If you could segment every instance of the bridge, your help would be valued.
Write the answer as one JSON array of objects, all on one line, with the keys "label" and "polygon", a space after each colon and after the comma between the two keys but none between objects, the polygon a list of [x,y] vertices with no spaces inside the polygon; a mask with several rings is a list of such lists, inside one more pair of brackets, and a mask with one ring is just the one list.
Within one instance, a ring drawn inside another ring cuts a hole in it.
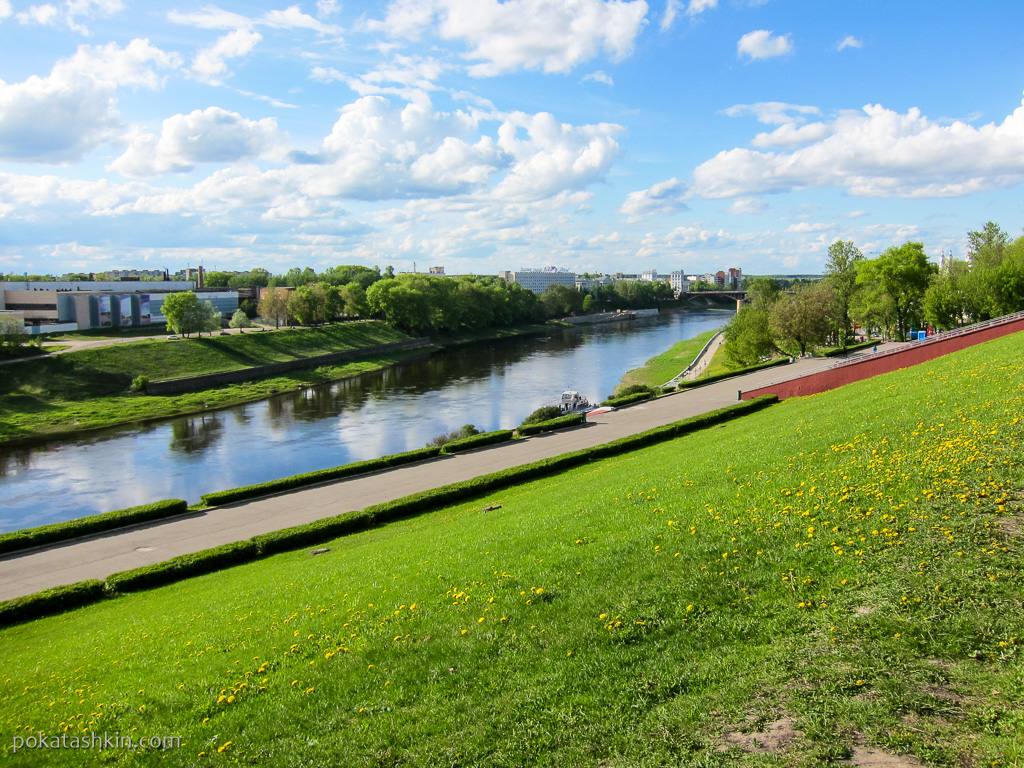
[{"label": "bridge", "polygon": [[708,299],[702,303],[709,303],[724,298],[735,300],[737,309],[741,308],[745,300],[747,292],[743,290],[716,290],[712,291],[696,291],[681,293],[679,298],[687,300],[692,303],[700,303],[701,298]]}]

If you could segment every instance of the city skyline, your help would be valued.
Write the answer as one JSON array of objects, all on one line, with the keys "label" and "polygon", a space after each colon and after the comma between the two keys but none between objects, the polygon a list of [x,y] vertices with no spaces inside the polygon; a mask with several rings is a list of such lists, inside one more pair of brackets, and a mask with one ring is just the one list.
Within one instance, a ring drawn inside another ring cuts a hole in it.
[{"label": "city skyline", "polygon": [[710,273],[741,263],[746,274],[816,274],[822,271],[830,242],[851,239],[868,257],[909,240],[921,241],[934,262],[941,252],[964,258],[967,232],[994,220],[1016,238],[1024,225],[1024,111],[1016,29],[1024,14],[1019,2],[992,0],[972,14],[957,6],[866,2],[827,8],[796,0],[393,0],[389,2],[130,2],[126,0],[0,1],[0,272],[11,274],[172,268],[185,262],[231,272],[259,266],[280,274],[292,267],[445,265],[448,272],[468,275],[560,263],[580,272],[615,273],[625,264],[666,273],[691,263]]}]

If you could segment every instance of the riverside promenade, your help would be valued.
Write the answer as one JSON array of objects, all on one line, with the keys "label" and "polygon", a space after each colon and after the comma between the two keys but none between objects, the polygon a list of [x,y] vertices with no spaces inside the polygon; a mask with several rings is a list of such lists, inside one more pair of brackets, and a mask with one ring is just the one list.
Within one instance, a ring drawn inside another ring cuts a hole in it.
[{"label": "riverside promenade", "polygon": [[[645,402],[621,410],[590,417],[585,427],[543,434],[490,447],[235,504],[200,511],[173,518],[0,557],[0,601],[87,579],[102,579],[117,572],[164,561],[171,558],[396,499],[415,493],[607,442],[736,403],[738,390],[750,390],[778,379],[783,370],[787,376],[807,376],[835,365],[835,359],[801,359],[783,368],[771,368]],[[893,349],[904,345],[886,344],[884,349]]]}]

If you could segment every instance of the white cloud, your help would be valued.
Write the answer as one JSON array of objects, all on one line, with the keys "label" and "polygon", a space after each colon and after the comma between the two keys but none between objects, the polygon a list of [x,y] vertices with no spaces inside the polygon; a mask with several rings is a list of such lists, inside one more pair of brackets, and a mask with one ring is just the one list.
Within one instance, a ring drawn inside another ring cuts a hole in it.
[{"label": "white cloud", "polygon": [[665,9],[660,28],[664,32],[671,28],[681,7],[682,0],[667,0]]},{"label": "white cloud", "polygon": [[752,60],[771,58],[793,53],[794,47],[789,35],[775,36],[773,32],[768,30],[756,30],[742,36],[737,46],[737,57],[747,56]]},{"label": "white cloud", "polygon": [[806,222],[799,222],[799,223],[791,225],[786,228],[785,232],[799,234],[813,233],[825,231],[836,228],[834,224],[819,223],[813,224]]},{"label": "white cloud", "polygon": [[1018,108],[1001,122],[975,127],[959,121],[946,125],[927,119],[915,108],[902,115],[879,105],[868,105],[858,112],[849,111],[824,124],[827,129],[825,137],[790,153],[760,152],[740,148],[723,151],[694,170],[694,190],[708,199],[825,187],[840,187],[852,195],[921,198],[962,196],[985,190],[1007,188],[1024,182],[1024,106]]},{"label": "white cloud", "polygon": [[595,72],[589,73],[582,78],[582,81],[590,81],[602,83],[612,87],[614,84],[612,77],[602,70],[596,70]]},{"label": "white cloud", "polygon": [[0,0],[0,21],[13,15],[13,10],[10,4],[10,0]]},{"label": "white cloud", "polygon": [[691,16],[698,15],[706,10],[716,8],[718,4],[718,0],[691,0],[687,9],[687,14]]},{"label": "white cloud", "polygon": [[339,3],[338,0],[317,0],[317,12],[320,17],[330,16],[340,11]]},{"label": "white cloud", "polygon": [[700,248],[702,262],[707,262],[706,250],[731,247],[743,240],[720,229],[716,231],[707,229],[698,224],[679,226],[667,233],[645,233],[635,254],[636,258],[667,257],[678,258],[693,254],[694,249]]},{"label": "white cloud", "polygon": [[[18,13],[16,17],[22,24],[36,24],[50,26],[62,21],[73,31],[87,36],[90,30],[78,21],[81,17],[92,18],[100,16],[109,16],[124,9],[123,0],[66,0],[61,9],[52,4],[33,5],[23,12]],[[7,10],[6,17],[10,15],[11,8],[8,0],[0,0],[0,19],[5,17],[4,11]]]},{"label": "white cloud", "polygon": [[343,30],[335,25],[325,24],[317,19],[302,12],[298,6],[291,6],[284,10],[272,10],[267,12],[258,20],[260,24],[270,27],[285,29],[308,29],[322,35],[339,35]]},{"label": "white cloud", "polygon": [[687,210],[684,200],[687,193],[686,186],[675,177],[653,185],[647,189],[629,193],[618,212],[629,216],[631,221],[640,221],[645,215],[658,214],[669,214]]},{"label": "white cloud", "polygon": [[16,15],[17,20],[23,24],[29,24],[33,23],[45,26],[54,25],[60,14],[59,10],[55,6],[47,4],[36,6],[30,6],[27,11],[21,12]]},{"label": "white cloud", "polygon": [[254,22],[251,18],[233,12],[227,11],[212,6],[208,6],[199,11],[184,13],[172,10],[167,15],[168,20],[174,23],[201,29],[216,30],[247,28],[253,26]]},{"label": "white cloud", "polygon": [[237,29],[219,38],[213,45],[199,51],[196,55],[192,67],[192,71],[200,80],[215,85],[220,84],[225,75],[229,76],[226,60],[246,56],[263,39],[260,33],[246,29]]},{"label": "white cloud", "polygon": [[830,127],[824,123],[820,122],[799,126],[794,123],[783,125],[769,133],[758,133],[751,143],[755,146],[763,148],[780,147],[790,147],[819,141],[827,136],[831,131]]},{"label": "white cloud", "polygon": [[854,36],[847,36],[836,44],[836,50],[841,51],[847,48],[854,48],[858,49],[863,47],[863,42]]},{"label": "white cloud", "polygon": [[644,23],[648,6],[644,0],[507,0],[396,0],[390,4],[384,22],[369,22],[369,29],[383,29],[392,35],[414,39],[435,22],[439,36],[447,40],[461,40],[471,48],[463,57],[477,63],[470,65],[467,72],[476,77],[487,77],[524,69],[539,69],[547,73],[566,73],[582,62],[595,58],[602,50],[615,62],[632,54],[634,42]]},{"label": "white cloud", "polygon": [[139,177],[150,176],[166,172],[188,172],[200,163],[231,163],[273,154],[283,144],[275,120],[271,118],[254,121],[216,107],[211,107],[201,111],[197,109],[188,115],[180,114],[163,120],[161,135],[138,133],[133,136],[125,153],[110,164],[110,168],[126,176]]},{"label": "white cloud", "polygon": [[728,207],[727,212],[734,215],[760,214],[765,212],[771,208],[765,201],[757,198],[739,198]]},{"label": "white cloud", "polygon": [[766,124],[780,125],[794,123],[802,123],[806,120],[805,115],[822,115],[818,107],[792,104],[772,101],[773,102],[759,102],[751,104],[737,104],[724,110],[724,114],[733,117],[749,114],[754,115],[758,122]]},{"label": "white cloud", "polygon": [[[167,19],[173,23],[208,30],[226,30],[253,29],[260,26],[281,29],[308,29],[322,35],[340,35],[343,30],[338,26],[325,23],[302,12],[298,4],[282,10],[271,10],[258,17],[251,17],[218,8],[214,6],[207,6],[200,10],[185,13],[173,10],[167,13]],[[322,16],[337,11],[336,2],[323,3],[323,8],[317,7]]]},{"label": "white cloud", "polygon": [[123,49],[112,43],[101,47],[81,46],[73,56],[58,62],[47,77],[33,76],[18,84],[0,83],[0,157],[11,160],[59,163],[79,160],[86,152],[117,135],[121,120],[115,106],[117,87],[129,85],[157,89],[163,83],[155,68],[174,68],[180,65],[178,58],[151,45],[148,40],[136,39]]}]

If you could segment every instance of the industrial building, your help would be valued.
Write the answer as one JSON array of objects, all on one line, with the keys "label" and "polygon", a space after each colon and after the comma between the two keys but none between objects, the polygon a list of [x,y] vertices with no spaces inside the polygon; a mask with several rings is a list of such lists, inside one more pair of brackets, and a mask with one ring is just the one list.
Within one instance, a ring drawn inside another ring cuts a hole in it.
[{"label": "industrial building", "polygon": [[515,271],[501,271],[497,275],[510,283],[516,283],[535,293],[543,293],[550,284],[561,285],[576,288],[576,273],[557,269],[553,267],[540,269],[527,269]]}]

